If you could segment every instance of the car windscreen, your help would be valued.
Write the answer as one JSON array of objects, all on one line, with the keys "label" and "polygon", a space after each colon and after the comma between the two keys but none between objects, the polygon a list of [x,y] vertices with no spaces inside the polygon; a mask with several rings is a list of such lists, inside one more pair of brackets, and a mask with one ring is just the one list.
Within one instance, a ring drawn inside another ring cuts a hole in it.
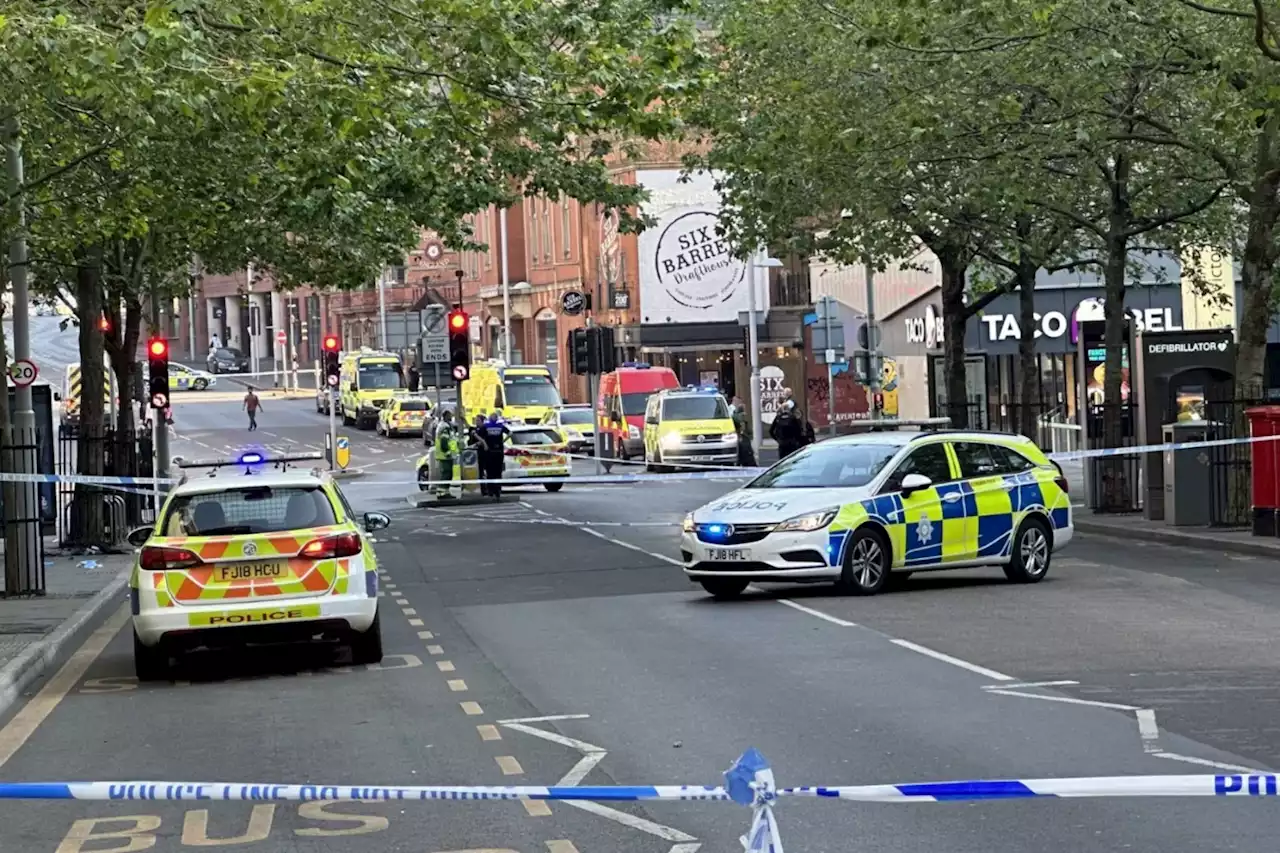
[{"label": "car windscreen", "polygon": [[244,486],[213,493],[181,495],[174,498],[168,509],[163,528],[166,536],[202,536],[271,533],[336,524],[335,512],[322,488],[305,486],[289,487]]},{"label": "car windscreen", "polygon": [[725,419],[729,417],[726,403],[722,397],[710,395],[690,395],[668,398],[663,402],[662,419],[676,421],[718,419]]},{"label": "car windscreen", "polygon": [[242,353],[238,349],[230,348],[223,348],[217,351],[217,357],[231,360],[232,359],[239,359],[243,357]]},{"label": "car windscreen", "polygon": [[621,395],[623,414],[627,416],[639,416],[644,414],[649,398],[656,392],[651,391],[649,392],[627,393]]},{"label": "car windscreen", "polygon": [[870,443],[820,443],[808,446],[782,460],[748,484],[745,488],[834,488],[866,486],[902,448],[898,445]]},{"label": "car windscreen", "polygon": [[590,425],[594,423],[594,412],[589,409],[565,409],[560,411],[560,420],[561,424],[570,425]]},{"label": "car windscreen", "polygon": [[544,375],[530,375],[526,376],[504,376],[504,395],[506,406],[547,406],[552,407],[562,405],[562,400],[550,378]]},{"label": "car windscreen", "polygon": [[394,362],[378,363],[362,363],[358,366],[357,387],[362,390],[369,389],[394,389],[404,387],[400,365]]},{"label": "car windscreen", "polygon": [[405,412],[422,412],[427,411],[428,405],[426,401],[420,400],[406,400],[400,402],[400,411]]},{"label": "car windscreen", "polygon": [[557,431],[549,429],[524,429],[512,431],[512,444],[531,446],[538,445],[555,445],[562,441]]}]

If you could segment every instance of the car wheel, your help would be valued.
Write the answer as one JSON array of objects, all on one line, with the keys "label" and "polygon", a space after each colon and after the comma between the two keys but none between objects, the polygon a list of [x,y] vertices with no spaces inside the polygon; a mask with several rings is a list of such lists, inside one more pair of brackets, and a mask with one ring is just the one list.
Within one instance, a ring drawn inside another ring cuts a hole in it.
[{"label": "car wheel", "polygon": [[425,484],[429,481],[430,476],[429,469],[424,467],[418,471],[418,479],[420,491],[428,491],[429,486]]},{"label": "car wheel", "polygon": [[562,489],[563,483],[549,483],[544,485],[544,487],[547,492],[558,492]]},{"label": "car wheel", "polygon": [[346,413],[344,409],[342,412],[342,419],[344,426],[349,426],[354,425],[355,421],[352,417],[351,419]]},{"label": "car wheel", "polygon": [[745,590],[749,583],[749,579],[737,578],[707,578],[699,581],[704,590],[718,600],[727,600],[736,598]]},{"label": "car wheel", "polygon": [[1004,567],[1006,578],[1017,583],[1037,583],[1045,577],[1049,569],[1052,553],[1052,540],[1048,526],[1042,518],[1033,516],[1025,519],[1015,534],[1010,563]]},{"label": "car wheel", "polygon": [[162,641],[154,647],[143,645],[135,630],[133,640],[133,650],[135,674],[139,682],[149,682],[167,680],[169,673],[169,654]]},{"label": "car wheel", "polygon": [[385,435],[389,438],[394,438],[399,437],[399,430],[388,430]]},{"label": "car wheel", "polygon": [[207,380],[201,379],[196,379],[193,384],[194,390],[201,391],[205,390],[208,386]]},{"label": "car wheel", "polygon": [[380,615],[375,615],[373,622],[365,632],[354,634],[350,642],[350,646],[353,663],[358,665],[365,664],[376,664],[381,662],[383,658],[383,648],[380,627]]},{"label": "car wheel", "polygon": [[836,584],[840,591],[847,594],[868,596],[880,592],[886,584],[890,571],[890,552],[888,542],[882,533],[871,527],[864,527],[857,532],[848,546],[840,577]]}]

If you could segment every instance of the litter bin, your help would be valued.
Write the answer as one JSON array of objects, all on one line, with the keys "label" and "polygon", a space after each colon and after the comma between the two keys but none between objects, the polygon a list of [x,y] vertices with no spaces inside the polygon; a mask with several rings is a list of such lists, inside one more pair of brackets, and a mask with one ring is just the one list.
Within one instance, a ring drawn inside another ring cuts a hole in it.
[{"label": "litter bin", "polygon": [[[1255,536],[1275,537],[1280,535],[1280,452],[1279,441],[1273,439],[1254,442],[1251,447],[1251,483],[1252,531]],[[1265,439],[1280,436],[1280,406],[1260,406],[1246,410],[1251,437]]]},{"label": "litter bin", "polygon": [[[1206,498],[1211,492],[1209,457],[1203,450],[1164,450],[1164,521],[1173,526],[1208,526],[1211,522],[1209,502]],[[1167,424],[1162,427],[1164,444],[1206,441],[1207,422],[1186,421]]]}]

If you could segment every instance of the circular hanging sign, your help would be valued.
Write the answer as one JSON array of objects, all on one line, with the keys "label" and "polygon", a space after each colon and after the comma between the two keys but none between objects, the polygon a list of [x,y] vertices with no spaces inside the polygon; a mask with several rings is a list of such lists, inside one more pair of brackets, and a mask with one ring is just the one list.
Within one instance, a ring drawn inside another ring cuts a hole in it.
[{"label": "circular hanging sign", "polygon": [[569,290],[562,295],[561,304],[562,313],[569,316],[575,316],[581,314],[586,305],[586,298],[583,292],[578,290]]}]

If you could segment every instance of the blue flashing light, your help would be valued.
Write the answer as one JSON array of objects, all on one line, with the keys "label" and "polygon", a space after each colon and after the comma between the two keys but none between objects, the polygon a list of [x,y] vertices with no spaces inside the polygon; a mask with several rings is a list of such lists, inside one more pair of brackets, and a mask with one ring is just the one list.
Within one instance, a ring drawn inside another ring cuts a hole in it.
[{"label": "blue flashing light", "polygon": [[250,465],[263,463],[265,459],[262,453],[252,452],[246,452],[241,455],[239,460],[240,464]]},{"label": "blue flashing light", "polygon": [[647,369],[651,368],[651,364],[644,362],[625,362],[618,366],[625,368],[642,369]]},{"label": "blue flashing light", "polygon": [[727,531],[726,525],[715,523],[704,525],[703,532],[710,538],[722,538],[726,535]]}]

